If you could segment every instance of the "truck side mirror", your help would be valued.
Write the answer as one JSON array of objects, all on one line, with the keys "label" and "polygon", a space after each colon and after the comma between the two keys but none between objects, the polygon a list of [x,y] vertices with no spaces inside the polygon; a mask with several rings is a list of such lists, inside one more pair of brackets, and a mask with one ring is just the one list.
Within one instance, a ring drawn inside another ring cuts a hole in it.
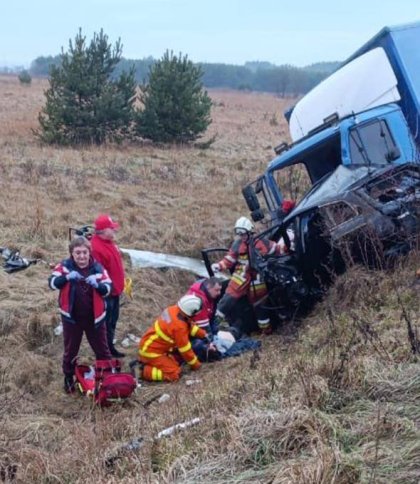
[{"label": "truck side mirror", "polygon": [[259,209],[258,209],[251,212],[251,217],[254,222],[257,222],[263,219],[265,215],[264,214],[263,210]]},{"label": "truck side mirror", "polygon": [[400,151],[396,146],[395,148],[391,148],[386,154],[386,158],[388,162],[391,162],[397,160],[401,155]]},{"label": "truck side mirror", "polygon": [[242,193],[245,199],[247,205],[251,213],[260,210],[260,204],[256,194],[253,186],[251,185],[247,185],[242,189]]}]

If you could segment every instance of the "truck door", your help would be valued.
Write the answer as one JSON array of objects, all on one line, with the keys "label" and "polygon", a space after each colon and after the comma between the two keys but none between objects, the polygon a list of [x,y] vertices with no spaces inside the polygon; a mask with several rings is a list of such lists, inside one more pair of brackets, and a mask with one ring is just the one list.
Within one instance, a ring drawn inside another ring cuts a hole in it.
[{"label": "truck door", "polygon": [[409,152],[407,154],[407,143],[410,139],[407,127],[398,123],[394,116],[387,118],[376,118],[361,124],[356,125],[349,130],[348,143],[349,162],[353,165],[378,166],[384,166],[390,164],[403,163],[407,161],[413,161],[413,152],[412,147],[408,142]]}]

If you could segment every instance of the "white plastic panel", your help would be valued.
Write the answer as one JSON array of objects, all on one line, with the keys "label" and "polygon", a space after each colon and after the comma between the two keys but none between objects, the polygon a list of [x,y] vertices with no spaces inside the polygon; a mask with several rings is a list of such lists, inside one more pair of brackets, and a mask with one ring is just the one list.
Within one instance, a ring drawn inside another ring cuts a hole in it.
[{"label": "white plastic panel", "polygon": [[353,113],[358,113],[371,108],[400,100],[400,95],[397,88],[397,80],[383,48],[376,48],[357,58],[334,73],[314,88],[296,104],[291,116],[289,126],[291,137],[294,142],[307,135],[309,131],[323,124],[325,118],[336,113],[342,118]]}]

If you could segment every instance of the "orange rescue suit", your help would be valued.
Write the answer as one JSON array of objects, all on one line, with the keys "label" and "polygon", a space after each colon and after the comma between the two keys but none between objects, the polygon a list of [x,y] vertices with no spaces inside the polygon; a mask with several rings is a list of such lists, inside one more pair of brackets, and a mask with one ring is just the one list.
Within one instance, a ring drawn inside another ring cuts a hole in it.
[{"label": "orange rescue suit", "polygon": [[[226,293],[236,299],[241,297],[247,295],[250,302],[252,304],[258,301],[267,294],[267,288],[265,283],[260,279],[260,275],[249,266],[249,248],[250,240],[244,241],[240,239],[235,239],[228,252],[219,263],[221,270],[234,269],[227,288]],[[255,248],[262,256],[271,255],[280,255],[281,251],[280,247],[273,241],[266,239],[260,239],[255,244]]]},{"label": "orange rescue suit", "polygon": [[207,333],[194,324],[193,320],[180,311],[178,305],[173,305],[164,310],[157,320],[154,322],[153,326],[146,331],[139,344],[139,360],[145,364],[142,375],[144,380],[153,381],[175,381],[179,379],[181,372],[181,367],[173,353],[176,352],[193,370],[197,370],[201,365],[191,346],[190,337],[203,338],[207,336]]}]

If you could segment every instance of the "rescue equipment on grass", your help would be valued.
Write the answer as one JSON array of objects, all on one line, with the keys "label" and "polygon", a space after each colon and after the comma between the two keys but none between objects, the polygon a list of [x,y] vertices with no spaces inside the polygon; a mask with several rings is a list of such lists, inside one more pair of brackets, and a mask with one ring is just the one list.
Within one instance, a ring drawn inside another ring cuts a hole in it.
[{"label": "rescue equipment on grass", "polygon": [[28,259],[21,256],[19,250],[15,249],[11,249],[6,247],[0,247],[0,252],[2,259],[4,259],[3,267],[6,273],[11,273],[16,272],[25,269],[31,265],[40,262],[47,263],[41,259]]},{"label": "rescue equipment on grass", "polygon": [[128,399],[137,387],[136,379],[129,373],[121,372],[121,365],[120,361],[116,359],[110,360],[96,360],[94,367],[84,364],[76,364],[75,371],[76,383],[76,387],[82,394],[92,398],[94,402],[100,406],[108,406],[114,403],[121,403]]},{"label": "rescue equipment on grass", "polygon": [[131,299],[133,298],[132,293],[132,279],[128,277],[126,277],[124,283],[124,287],[123,292]]}]

